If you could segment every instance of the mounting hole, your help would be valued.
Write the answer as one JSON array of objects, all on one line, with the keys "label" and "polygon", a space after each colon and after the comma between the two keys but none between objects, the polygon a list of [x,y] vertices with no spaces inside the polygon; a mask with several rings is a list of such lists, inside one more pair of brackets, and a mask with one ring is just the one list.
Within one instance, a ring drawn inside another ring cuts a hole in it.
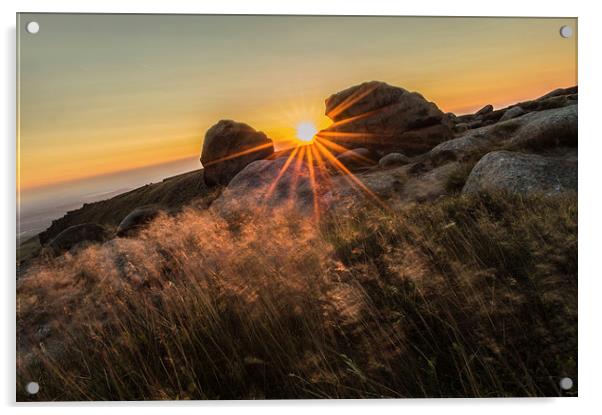
[{"label": "mounting hole", "polygon": [[573,385],[573,382],[571,378],[567,377],[560,379],[559,384],[560,388],[564,390],[568,390],[572,389]]},{"label": "mounting hole", "polygon": [[33,21],[32,21],[28,23],[27,22],[26,28],[27,32],[31,34],[35,34],[39,32],[40,28],[39,24],[37,22]]},{"label": "mounting hole", "polygon": [[562,38],[570,38],[573,34],[573,30],[571,26],[570,26],[565,25],[560,28],[559,32]]},{"label": "mounting hole", "polygon": [[39,384],[36,382],[29,382],[26,386],[25,388],[28,394],[34,395],[38,393],[40,388]]}]

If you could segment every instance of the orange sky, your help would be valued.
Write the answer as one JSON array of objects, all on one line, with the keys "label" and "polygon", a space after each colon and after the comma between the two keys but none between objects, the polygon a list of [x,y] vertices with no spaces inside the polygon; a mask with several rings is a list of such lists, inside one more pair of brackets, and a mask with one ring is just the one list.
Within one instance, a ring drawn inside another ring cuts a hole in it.
[{"label": "orange sky", "polygon": [[[577,84],[576,38],[562,39],[557,32],[562,25],[572,25],[576,33],[576,19],[476,18],[401,18],[333,17],[102,15],[21,14],[19,21],[19,188],[25,190],[199,155],[205,131],[220,119],[236,119],[263,131],[278,142],[294,138],[297,123],[310,120],[322,129],[330,123],[324,114],[324,99],[334,92],[367,80],[380,80],[421,93],[445,111],[469,112],[489,103],[497,107],[542,95],[552,89]],[[40,33],[28,35],[23,28],[30,19],[40,22]]]}]

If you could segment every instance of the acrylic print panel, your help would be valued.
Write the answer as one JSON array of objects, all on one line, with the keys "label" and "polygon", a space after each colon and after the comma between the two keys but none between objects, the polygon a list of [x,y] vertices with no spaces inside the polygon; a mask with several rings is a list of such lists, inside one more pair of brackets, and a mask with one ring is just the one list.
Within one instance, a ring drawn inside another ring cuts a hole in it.
[{"label": "acrylic print panel", "polygon": [[17,401],[226,399],[520,397],[577,396],[577,18],[493,18],[45,14],[19,14],[18,23]]}]

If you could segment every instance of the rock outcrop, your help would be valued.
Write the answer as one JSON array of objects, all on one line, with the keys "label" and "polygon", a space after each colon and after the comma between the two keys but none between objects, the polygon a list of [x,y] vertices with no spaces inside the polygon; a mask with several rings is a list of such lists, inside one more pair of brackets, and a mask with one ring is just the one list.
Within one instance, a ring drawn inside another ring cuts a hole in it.
[{"label": "rock outcrop", "polygon": [[[344,176],[333,177],[332,184],[321,197],[329,206],[350,207],[357,203],[362,198],[370,202],[379,204],[396,205],[418,202],[420,203],[435,200],[447,193],[445,186],[448,177],[457,167],[457,163],[452,162],[432,169],[423,169],[423,163],[414,163],[385,170],[380,169],[368,172],[356,177],[363,184],[361,185],[351,182]],[[369,193],[363,189],[368,189]]]},{"label": "rock outcrop", "polygon": [[[307,160],[300,163],[287,161],[290,151],[266,161],[257,161],[249,165],[237,175],[213,206],[221,212],[259,211],[292,205],[301,212],[312,212],[312,206],[329,207],[352,205],[362,196],[392,205],[433,200],[464,188],[467,193],[483,190],[509,190],[550,194],[557,192],[576,190],[577,100],[563,94],[549,96],[538,102],[496,110],[490,105],[483,108],[478,116],[468,120],[465,116],[456,117],[450,114],[438,119],[441,125],[461,120],[488,125],[474,129],[467,128],[462,135],[439,144],[427,152],[407,156],[401,153],[387,152],[393,135],[367,136],[354,142],[351,150],[341,154],[336,158],[355,174],[353,179],[326,159],[326,168],[314,166],[316,172],[315,183],[311,180]],[[356,138],[368,131],[376,131],[384,125],[415,129],[421,123],[411,124],[410,120],[387,118],[403,107],[405,100],[418,99],[418,109],[423,104],[430,108],[427,112],[415,113],[416,107],[405,114],[422,121],[428,112],[433,110],[426,101],[402,90],[380,83],[367,83],[336,94],[327,100],[327,112],[336,123],[319,134],[319,140],[340,128],[345,129],[344,133]],[[379,161],[377,168],[371,158],[380,153],[386,153]],[[338,140],[339,135],[332,133],[329,139],[341,145],[348,144]],[[482,158],[470,174],[473,165]]]},{"label": "rock outcrop", "polygon": [[[273,143],[266,135],[245,124],[224,120],[207,130],[201,159],[206,169],[180,175],[98,202],[87,204],[57,220],[38,237],[42,245],[50,244],[58,251],[68,250],[82,242],[99,242],[107,238],[105,228],[115,229],[119,224],[118,234],[126,236],[136,232],[155,216],[155,211],[138,210],[132,211],[132,207],[153,205],[160,209],[173,212],[202,200],[199,208],[205,209],[210,205],[219,212],[233,212],[238,209],[252,212],[291,205],[303,212],[312,212],[316,204],[326,207],[342,202],[353,204],[360,196],[373,193],[383,200],[403,203],[432,200],[463,188],[467,193],[490,189],[503,189],[550,194],[576,189],[576,162],[578,106],[577,87],[555,90],[539,98],[496,110],[489,104],[474,114],[461,115],[445,114],[418,94],[380,82],[367,82],[334,94],[326,100],[326,113],[333,121],[332,125],[319,133],[318,139],[327,139],[352,150],[338,154],[337,160],[353,172],[353,176],[343,173],[333,160],[325,158],[319,167],[317,158],[310,169],[308,158],[289,160],[295,149],[284,149],[274,153]],[[221,187],[210,188],[204,183],[227,185],[220,197]]]},{"label": "rock outcrop", "polygon": [[109,239],[110,235],[107,229],[97,224],[87,223],[69,227],[61,232],[49,243],[48,247],[53,253],[57,255],[88,243],[100,243]]},{"label": "rock outcrop", "polygon": [[143,206],[135,209],[126,216],[120,223],[117,230],[117,236],[123,237],[135,235],[149,223],[158,216],[161,211],[159,207],[155,206]]},{"label": "rock outcrop", "polygon": [[564,192],[577,191],[577,161],[576,152],[567,154],[562,157],[548,157],[540,155],[505,151],[495,151],[485,155],[473,168],[463,188],[462,193],[477,193],[481,191],[502,191],[515,192],[523,194],[539,194],[552,195]]},{"label": "rock outcrop", "polygon": [[563,96],[574,95],[578,93],[578,89],[577,85],[572,87],[566,88],[558,88],[536,99],[535,101],[543,101],[549,98],[555,98],[553,97]]},{"label": "rock outcrop", "polygon": [[[292,207],[302,214],[311,213],[314,201],[314,194],[309,166],[306,161],[299,162],[293,158],[282,157],[274,160],[261,160],[253,162],[248,165],[232,179],[219,198],[214,201],[210,207],[225,217],[248,212],[255,214],[261,214],[265,209],[270,210],[286,207]],[[321,192],[319,187],[322,180],[316,179],[316,192]]]},{"label": "rock outcrop", "polygon": [[448,117],[434,103],[426,101],[420,94],[379,82],[373,81],[354,86],[331,96],[326,101],[326,115],[333,120],[333,125],[318,133],[318,137],[330,140],[347,148],[363,147],[375,152],[381,156],[391,152],[401,152],[408,155],[414,155],[426,152],[438,144],[453,137]]},{"label": "rock outcrop", "polygon": [[269,157],[274,151],[273,142],[263,132],[257,131],[248,125],[230,120],[221,120],[206,132],[200,160],[204,168],[204,179],[206,184],[210,186],[219,185],[227,185],[233,177],[251,162]]},{"label": "rock outcrop", "polygon": [[461,134],[468,129],[474,129],[494,124],[500,121],[504,121],[521,115],[525,113],[536,111],[542,111],[576,104],[578,97],[578,88],[575,86],[568,88],[559,88],[534,100],[521,102],[502,109],[494,110],[492,106],[488,105],[482,108],[474,114],[468,114],[457,116],[450,114],[448,117],[453,126],[454,131]]},{"label": "rock outcrop", "polygon": [[571,105],[565,107],[529,113],[522,116],[470,131],[459,137],[441,144],[432,149],[429,154],[433,157],[437,157],[441,153],[453,153],[457,159],[483,154],[494,147],[503,145],[509,148],[529,148],[533,149],[550,148],[558,146],[564,146],[577,147],[577,121],[578,105]]}]

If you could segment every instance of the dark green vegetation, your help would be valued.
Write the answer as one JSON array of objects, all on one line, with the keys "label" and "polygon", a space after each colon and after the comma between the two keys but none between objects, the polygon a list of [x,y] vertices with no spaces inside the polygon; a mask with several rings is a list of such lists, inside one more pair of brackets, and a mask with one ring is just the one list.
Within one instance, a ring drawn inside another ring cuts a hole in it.
[{"label": "dark green vegetation", "polygon": [[[551,198],[482,194],[478,196],[452,196],[427,204],[411,205],[394,212],[368,206],[325,216],[320,225],[283,213],[235,227],[205,212],[189,209],[173,217],[161,216],[136,239],[121,239],[41,263],[18,285],[18,400],[88,400],[298,398],[559,396],[558,379],[567,376],[577,380],[577,202],[575,194]],[[24,385],[32,379],[40,383],[40,393],[33,398],[25,393]],[[576,395],[577,385],[567,394]]]}]

